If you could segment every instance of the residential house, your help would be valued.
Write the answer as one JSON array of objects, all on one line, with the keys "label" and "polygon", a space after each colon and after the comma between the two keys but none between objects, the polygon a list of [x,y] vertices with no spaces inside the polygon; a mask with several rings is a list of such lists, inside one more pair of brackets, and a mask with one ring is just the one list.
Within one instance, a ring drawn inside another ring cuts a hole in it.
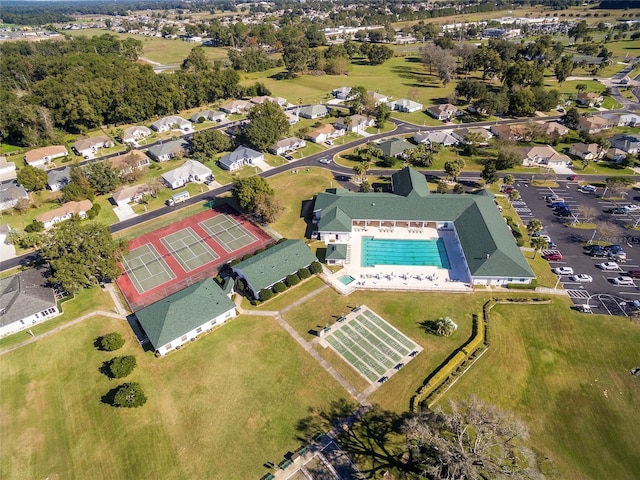
[{"label": "residential house", "polygon": [[571,145],[569,149],[569,154],[577,157],[581,159],[590,161],[595,160],[601,158],[601,154],[600,147],[595,143],[586,144],[579,142]]},{"label": "residential house", "polygon": [[490,132],[495,136],[503,140],[512,141],[521,141],[525,133],[525,129],[528,128],[525,124],[516,124],[512,125],[504,124],[500,124],[498,125],[494,125],[490,127]]},{"label": "residential house", "polygon": [[47,173],[48,181],[48,186],[51,191],[57,191],[61,190],[64,186],[70,183],[71,177],[71,166],[65,166],[64,168],[51,170]]},{"label": "residential house", "polygon": [[640,150],[640,134],[619,134],[613,135],[610,139],[610,146],[614,148],[620,149],[628,154],[637,154]]},{"label": "residential house", "polygon": [[617,126],[626,126],[635,127],[640,126],[640,115],[632,113],[626,113],[618,115],[618,121]]},{"label": "residential house", "polygon": [[604,99],[602,95],[592,92],[582,92],[577,95],[576,100],[577,103],[583,106],[593,107],[602,103]]},{"label": "residential house", "polygon": [[44,224],[45,229],[48,229],[52,227],[56,224],[71,219],[74,214],[81,218],[85,218],[87,213],[92,207],[92,202],[89,200],[83,200],[81,201],[72,201],[65,203],[60,207],[36,216],[36,220]]},{"label": "residential house", "polygon": [[349,100],[350,98],[350,93],[352,89],[352,87],[344,86],[332,90],[332,94],[336,99],[341,100]]},{"label": "residential house", "polygon": [[477,127],[465,128],[457,128],[451,132],[452,134],[460,143],[465,144],[471,142],[479,146],[488,146],[490,138],[493,138],[493,134],[485,128]]},{"label": "residential house", "polygon": [[228,320],[236,316],[235,304],[230,298],[231,291],[226,292],[221,289],[212,278],[208,278],[135,312],[136,317],[155,351],[160,355],[164,355],[172,350],[176,350],[193,340],[203,333],[208,332],[215,327],[223,324]]},{"label": "residential house", "polygon": [[557,135],[560,137],[563,137],[569,133],[569,128],[555,121],[548,122],[537,122],[542,125],[543,131],[545,134],[550,136]]},{"label": "residential house", "polygon": [[56,297],[53,288],[47,285],[47,280],[44,269],[29,269],[14,275],[0,279],[0,337],[26,329],[50,319],[60,314],[57,305]]},{"label": "residential house", "polygon": [[179,130],[183,132],[189,132],[193,131],[192,123],[182,117],[175,115],[170,116],[164,117],[156,121],[151,124],[151,128],[155,131],[160,133],[169,131],[174,130]]},{"label": "residential house", "polygon": [[389,96],[373,91],[368,91],[367,93],[369,97],[373,100],[374,105],[376,106],[382,103],[387,103],[389,100]]},{"label": "residential house", "polygon": [[150,194],[151,191],[149,187],[145,182],[143,184],[131,186],[124,186],[119,188],[112,194],[112,198],[119,206],[128,204],[134,202],[141,202],[144,196]]},{"label": "residential house", "polygon": [[580,117],[578,123],[578,131],[584,131],[590,134],[600,133],[600,132],[612,129],[616,126],[616,122],[597,115],[589,117]]},{"label": "residential house", "polygon": [[298,109],[298,116],[308,119],[312,119],[323,118],[328,115],[328,111],[327,107],[321,104],[316,104],[318,105],[313,105],[302,107]]},{"label": "residential house", "polygon": [[121,138],[122,143],[126,143],[137,144],[137,141],[146,138],[152,134],[152,130],[145,126],[137,126],[132,126],[125,129],[123,131]]},{"label": "residential house", "polygon": [[606,153],[606,157],[607,159],[619,164],[620,163],[627,157],[627,153],[624,151],[620,149],[612,147],[608,149]]},{"label": "residential house", "polygon": [[168,171],[161,175],[161,177],[168,186],[173,189],[181,188],[188,183],[195,182],[203,182],[212,175],[212,171],[200,162],[193,160],[187,160],[183,165],[175,169]]},{"label": "residential house", "polygon": [[73,149],[77,154],[86,158],[93,157],[100,149],[105,148],[113,147],[114,143],[112,139],[106,136],[98,136],[94,137],[87,137],[77,140],[73,145]]},{"label": "residential house", "polygon": [[113,168],[117,171],[119,175],[123,175],[132,173],[134,169],[142,169],[150,164],[150,159],[142,151],[133,149],[124,154],[109,158],[109,160]]},{"label": "residential house", "polygon": [[555,166],[569,165],[571,161],[567,155],[561,154],[547,144],[546,146],[536,146],[525,149],[523,164],[525,166],[538,166],[542,165]]},{"label": "residential house", "polygon": [[252,165],[254,161],[264,161],[264,156],[263,154],[248,147],[240,145],[234,151],[220,158],[218,161],[219,166],[224,169],[230,171],[234,171],[239,169],[246,165]]},{"label": "residential house", "polygon": [[457,145],[459,142],[452,134],[446,131],[440,131],[429,131],[424,133],[420,132],[414,133],[413,140],[417,143],[423,143],[427,145],[438,144],[447,147]]},{"label": "residential house", "polygon": [[186,141],[182,139],[169,141],[154,145],[147,150],[147,154],[153,159],[160,162],[169,160],[184,153],[188,145]]},{"label": "residential house", "polygon": [[289,111],[288,110],[284,112],[290,125],[294,125],[299,122],[299,118],[297,114],[295,112]]},{"label": "residential house", "polygon": [[57,158],[64,157],[68,155],[66,147],[59,145],[54,145],[52,146],[44,147],[31,150],[26,153],[24,159],[27,165],[39,168],[43,168],[47,164]]},{"label": "residential house", "polygon": [[23,187],[14,182],[9,183],[4,183],[0,184],[0,211],[6,210],[15,207],[21,199],[29,200],[29,195]]},{"label": "residential house", "polygon": [[405,113],[411,113],[423,110],[423,105],[417,102],[411,100],[405,99],[399,99],[394,101],[388,102],[387,105],[392,111],[397,111]]},{"label": "residential house", "polygon": [[267,101],[278,104],[279,106],[283,108],[287,106],[287,100],[281,97],[261,96],[257,96],[250,99],[250,102],[255,105],[260,105]]},{"label": "residential house", "polygon": [[252,105],[250,102],[243,100],[232,100],[225,103],[220,106],[220,110],[228,114],[236,114],[245,113],[249,111]]},{"label": "residential house", "polygon": [[345,118],[340,118],[334,123],[334,127],[338,129],[344,129],[349,132],[360,134],[366,133],[366,129],[375,126],[376,119],[372,117],[357,114],[349,117],[349,122],[347,122]]},{"label": "residential house", "polygon": [[308,134],[308,138],[315,143],[322,143],[344,135],[347,133],[344,127],[336,127],[330,124],[326,124],[313,130]]},{"label": "residential house", "polygon": [[457,107],[451,104],[445,104],[435,105],[430,107],[426,110],[428,114],[437,119],[443,121],[447,121],[464,113]]},{"label": "residential house", "polygon": [[249,289],[255,298],[259,298],[259,294],[261,290],[270,288],[277,283],[285,280],[288,275],[295,273],[300,269],[307,267],[317,259],[303,240],[286,240],[237,264],[231,268],[238,278],[244,279]]},{"label": "residential house", "polygon": [[13,180],[17,177],[16,170],[16,166],[14,162],[7,161],[5,156],[0,156],[0,182],[9,180]]},{"label": "residential house", "polygon": [[291,137],[279,141],[271,147],[270,147],[269,151],[277,155],[282,155],[305,147],[307,143],[303,140],[295,137]]},{"label": "residential house", "polygon": [[213,110],[205,110],[194,114],[190,117],[190,121],[194,123],[199,123],[205,121],[220,122],[226,118],[226,113],[221,111]]},{"label": "residential house", "polygon": [[389,157],[399,157],[403,156],[407,150],[412,150],[416,148],[416,146],[410,143],[405,139],[396,137],[381,142],[376,145],[382,152],[384,156]]}]

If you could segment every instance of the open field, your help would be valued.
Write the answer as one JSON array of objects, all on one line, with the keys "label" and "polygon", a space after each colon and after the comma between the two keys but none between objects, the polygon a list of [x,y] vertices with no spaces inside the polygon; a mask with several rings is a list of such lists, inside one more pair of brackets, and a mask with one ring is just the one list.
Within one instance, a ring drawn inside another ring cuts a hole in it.
[{"label": "open field", "polygon": [[640,325],[632,324],[627,318],[579,314],[568,309],[568,300],[556,299],[552,305],[498,306],[492,310],[490,333],[491,346],[486,353],[440,402],[444,406],[448,399],[462,399],[473,393],[483,400],[513,412],[524,420],[529,427],[534,448],[551,458],[558,471],[557,478],[576,479],[636,479],[640,453],[640,417],[637,412],[640,399],[640,381],[629,374],[629,369],[640,366],[637,353],[640,340]]},{"label": "open field", "polygon": [[[308,408],[321,407],[343,396],[341,388],[269,317],[240,317],[181,350],[159,360],[149,353],[142,354],[125,321],[96,318],[1,357],[0,370],[3,380],[0,402],[3,448],[0,457],[0,477],[8,479],[57,478],[86,478],[90,470],[92,478],[108,479],[135,478],[208,478],[212,479],[259,478],[265,471],[263,464],[277,459],[300,444],[296,439],[296,423],[308,414]],[[150,401],[139,409],[116,409],[101,402],[101,396],[120,383],[109,380],[97,370],[115,354],[96,350],[93,345],[94,338],[111,331],[120,331],[128,342],[116,355],[136,354],[139,367],[124,381],[140,381]]]}]

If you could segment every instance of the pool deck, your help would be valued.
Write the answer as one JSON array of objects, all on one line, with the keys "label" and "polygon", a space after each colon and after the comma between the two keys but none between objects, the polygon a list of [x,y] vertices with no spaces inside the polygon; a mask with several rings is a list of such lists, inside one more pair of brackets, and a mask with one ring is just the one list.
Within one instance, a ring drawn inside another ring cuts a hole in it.
[{"label": "pool deck", "polygon": [[[454,232],[425,228],[420,231],[398,227],[394,229],[369,227],[365,229],[355,230],[351,233],[351,239],[348,245],[347,259],[344,268],[332,275],[327,275],[329,281],[334,288],[342,293],[347,294],[357,289],[410,290],[472,292],[469,275],[464,266],[462,250],[456,239]],[[443,238],[449,259],[450,269],[444,269],[432,266],[377,265],[370,267],[362,267],[361,262],[362,249],[361,244],[362,236],[386,239],[408,239],[421,240]],[[345,286],[339,279],[344,275],[349,275],[357,280]]]}]

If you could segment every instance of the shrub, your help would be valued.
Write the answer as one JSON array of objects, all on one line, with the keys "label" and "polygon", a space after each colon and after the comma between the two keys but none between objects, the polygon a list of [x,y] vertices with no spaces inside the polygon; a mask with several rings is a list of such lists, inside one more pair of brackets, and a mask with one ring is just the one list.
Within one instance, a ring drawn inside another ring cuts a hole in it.
[{"label": "shrub", "polygon": [[231,268],[232,267],[238,264],[241,260],[237,258],[232,259],[229,264]]},{"label": "shrub", "polygon": [[276,242],[276,244],[280,244],[288,240],[286,239],[288,238],[283,238],[285,237],[281,238]]},{"label": "shrub", "polygon": [[533,279],[531,283],[527,284],[514,283],[510,283],[505,286],[509,289],[519,289],[534,290],[537,286],[537,279]]},{"label": "shrub", "polygon": [[273,285],[272,289],[274,293],[281,293],[287,290],[287,286],[283,282],[279,282],[274,285]]},{"label": "shrub", "polygon": [[143,405],[146,403],[147,399],[141,387],[138,383],[132,382],[134,383],[126,383],[117,388],[114,398],[113,403],[114,406],[128,408],[135,408]]},{"label": "shrub", "polygon": [[117,350],[123,346],[125,342],[123,337],[117,332],[113,332],[105,335],[99,338],[98,343],[101,350],[108,351],[113,351]]},{"label": "shrub", "polygon": [[274,294],[271,289],[262,289],[259,293],[259,300],[264,302],[270,299],[274,296]]},{"label": "shrub", "polygon": [[311,273],[308,268],[302,268],[298,270],[297,274],[299,277],[299,278],[304,280],[305,279],[309,278],[311,275]]},{"label": "shrub", "polygon": [[32,232],[42,232],[44,229],[44,223],[34,219],[30,224],[25,227],[25,232],[31,233]]},{"label": "shrub", "polygon": [[319,261],[314,261],[309,267],[310,272],[313,274],[318,274],[322,272],[322,266]]},{"label": "shrub", "polygon": [[245,254],[242,258],[241,260],[243,261],[248,259],[251,258],[253,254]]},{"label": "shrub", "polygon": [[109,364],[109,370],[113,378],[122,378],[127,376],[133,371],[137,364],[136,357],[134,356],[123,356],[119,357],[116,357],[111,360]]},{"label": "shrub", "polygon": [[297,274],[291,274],[286,277],[285,282],[288,287],[291,287],[296,285],[301,282],[300,281],[300,276],[299,278]]}]

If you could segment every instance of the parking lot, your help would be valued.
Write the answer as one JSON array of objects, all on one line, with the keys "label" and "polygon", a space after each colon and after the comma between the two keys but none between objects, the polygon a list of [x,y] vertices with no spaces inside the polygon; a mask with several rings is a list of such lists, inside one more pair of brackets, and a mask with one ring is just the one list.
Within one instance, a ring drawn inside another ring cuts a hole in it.
[{"label": "parking lot", "polygon": [[[580,184],[574,181],[560,179],[558,188],[538,187],[531,185],[528,181],[521,179],[514,186],[520,193],[522,199],[512,202],[512,207],[520,216],[526,225],[533,218],[539,219],[544,227],[541,234],[549,236],[557,249],[562,253],[562,261],[549,261],[550,268],[571,267],[575,275],[584,274],[591,277],[592,281],[573,281],[570,275],[559,275],[559,282],[565,289],[576,306],[589,305],[594,313],[621,315],[627,315],[635,308],[630,304],[635,300],[640,300],[640,279],[634,278],[630,285],[618,285],[613,282],[614,277],[624,276],[628,271],[640,270],[640,233],[627,227],[640,224],[640,211],[617,214],[605,213],[607,209],[622,205],[635,203],[633,189],[628,189],[624,200],[610,200],[603,187],[598,188],[595,193],[584,193],[579,190]],[[605,270],[598,268],[598,264],[614,260],[610,258],[592,258],[583,247],[591,241],[599,241],[620,245],[628,258],[624,261],[616,261],[620,268],[613,270]],[[571,211],[572,217],[563,218],[558,216],[545,200],[545,196],[557,194]],[[586,215],[588,222],[603,226],[597,230],[572,228],[566,226],[576,219],[584,220]]]}]

